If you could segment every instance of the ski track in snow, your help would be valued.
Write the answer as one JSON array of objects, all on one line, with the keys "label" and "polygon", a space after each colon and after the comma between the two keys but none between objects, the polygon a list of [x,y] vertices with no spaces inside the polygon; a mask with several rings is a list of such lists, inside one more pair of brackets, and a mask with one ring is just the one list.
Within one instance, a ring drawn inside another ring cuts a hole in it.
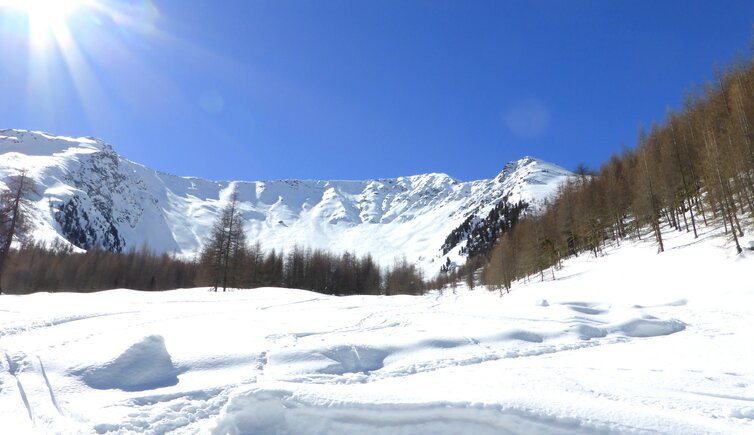
[{"label": "ski track in snow", "polygon": [[421,296],[367,296],[333,297],[296,290],[273,288],[214,293],[201,288],[149,294],[122,290],[90,294],[38,294],[26,296],[0,296],[0,416],[4,433],[295,434],[411,434],[720,433],[752,433],[754,429],[754,355],[752,257],[734,258],[718,246],[723,240],[712,236],[695,243],[685,234],[667,234],[668,253],[657,256],[651,243],[627,243],[597,259],[584,255],[566,262],[556,281],[518,283],[509,294],[465,289]]},{"label": "ski track in snow", "polygon": [[5,357],[8,365],[8,371],[10,375],[14,377],[19,394],[28,414],[29,419],[34,423],[34,416],[25,390],[17,374],[18,370],[18,366],[19,362],[11,357],[8,353],[5,353]]}]

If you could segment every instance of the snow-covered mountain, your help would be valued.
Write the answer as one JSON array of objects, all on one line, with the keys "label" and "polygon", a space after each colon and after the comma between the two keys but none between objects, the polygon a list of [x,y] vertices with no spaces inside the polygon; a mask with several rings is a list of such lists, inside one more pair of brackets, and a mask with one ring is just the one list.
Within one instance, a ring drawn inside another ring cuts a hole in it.
[{"label": "snow-covered mountain", "polygon": [[109,250],[122,251],[146,247],[157,252],[173,252],[182,256],[193,256],[198,252],[211,225],[234,187],[238,186],[249,239],[259,241],[265,249],[287,250],[295,245],[341,252],[371,253],[381,264],[387,265],[403,255],[433,276],[439,269],[442,243],[450,232],[472,215],[482,217],[506,196],[510,202],[528,201],[535,210],[572,174],[559,166],[529,157],[506,164],[502,172],[494,179],[464,182],[437,173],[387,179],[360,181],[281,180],[248,182],[236,181],[215,181],[164,174],[123,158],[109,145],[99,139],[59,137],[43,133],[17,130],[0,130],[0,182],[23,168],[37,181],[34,239],[50,242],[59,238],[82,249],[98,246]]}]

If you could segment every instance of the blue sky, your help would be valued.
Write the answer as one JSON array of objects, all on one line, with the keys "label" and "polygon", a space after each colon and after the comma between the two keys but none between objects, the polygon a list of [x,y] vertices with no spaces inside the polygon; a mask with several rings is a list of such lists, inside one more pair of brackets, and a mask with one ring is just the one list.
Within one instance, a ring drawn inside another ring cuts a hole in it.
[{"label": "blue sky", "polygon": [[506,162],[528,154],[572,168],[581,161],[595,168],[623,145],[634,145],[638,126],[662,119],[668,106],[680,108],[684,90],[713,76],[714,67],[729,63],[737,53],[748,55],[754,17],[754,2],[743,0],[689,1],[450,1],[330,0],[324,1],[176,0],[66,0],[68,5],[53,16],[19,6],[21,0],[0,0],[0,78],[0,127],[49,131],[59,135],[103,137],[125,157],[169,173],[219,179],[365,179],[442,171],[463,180],[494,177]]}]

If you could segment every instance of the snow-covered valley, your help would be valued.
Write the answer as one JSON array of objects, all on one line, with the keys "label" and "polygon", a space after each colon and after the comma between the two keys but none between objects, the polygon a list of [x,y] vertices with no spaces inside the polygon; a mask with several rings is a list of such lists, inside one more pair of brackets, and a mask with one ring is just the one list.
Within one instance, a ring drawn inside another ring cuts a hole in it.
[{"label": "snow-covered valley", "polygon": [[292,289],[266,288],[213,294],[202,288],[150,293],[119,290],[90,294],[40,294],[0,297],[0,418],[4,433],[191,433],[239,434],[280,433],[444,434],[553,433],[752,433],[754,429],[754,313],[753,254],[735,256],[722,237],[707,233],[698,241],[686,233],[666,232],[666,252],[658,255],[652,243],[629,241],[598,258],[586,255],[568,260],[553,280],[516,283],[510,293],[464,288],[419,296],[367,296],[333,297]]},{"label": "snow-covered valley", "polygon": [[551,1],[350,1],[0,0],[0,44],[3,56],[0,124],[0,435],[754,435],[754,0],[661,2]]}]

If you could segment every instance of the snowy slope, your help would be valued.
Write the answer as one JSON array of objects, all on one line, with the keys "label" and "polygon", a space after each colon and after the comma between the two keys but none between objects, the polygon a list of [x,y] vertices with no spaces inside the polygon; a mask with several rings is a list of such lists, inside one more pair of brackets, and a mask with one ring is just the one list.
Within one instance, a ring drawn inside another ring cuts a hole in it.
[{"label": "snowy slope", "polygon": [[507,195],[511,201],[526,200],[536,208],[571,174],[563,168],[528,157],[506,165],[498,176],[490,180],[460,182],[442,173],[363,181],[314,181],[292,180],[245,182],[217,182],[160,173],[123,158],[110,146],[98,139],[54,137],[43,133],[0,129],[0,181],[21,169],[27,169],[40,185],[37,205],[35,238],[49,242],[60,237],[83,249],[99,246],[113,250],[138,249],[145,246],[158,252],[173,252],[185,256],[193,256],[198,252],[210,226],[233,186],[238,186],[250,241],[259,240],[265,249],[287,250],[294,246],[329,249],[335,252],[354,251],[360,254],[370,253],[384,266],[404,255],[433,275],[439,270],[440,249],[447,235],[472,213],[484,217],[489,209]]},{"label": "snowy slope", "polygon": [[367,296],[333,297],[297,290],[269,288],[215,294],[200,288],[148,294],[123,290],[89,294],[41,294],[0,297],[0,418],[4,434],[71,433],[357,434],[550,434],[585,433],[754,434],[754,285],[751,278],[754,255],[734,256],[721,238],[706,234],[702,241],[676,232],[665,234],[667,251],[659,256],[651,242],[628,242],[597,259],[586,255],[566,261],[555,281],[516,283],[510,294],[462,289],[420,296]]}]

